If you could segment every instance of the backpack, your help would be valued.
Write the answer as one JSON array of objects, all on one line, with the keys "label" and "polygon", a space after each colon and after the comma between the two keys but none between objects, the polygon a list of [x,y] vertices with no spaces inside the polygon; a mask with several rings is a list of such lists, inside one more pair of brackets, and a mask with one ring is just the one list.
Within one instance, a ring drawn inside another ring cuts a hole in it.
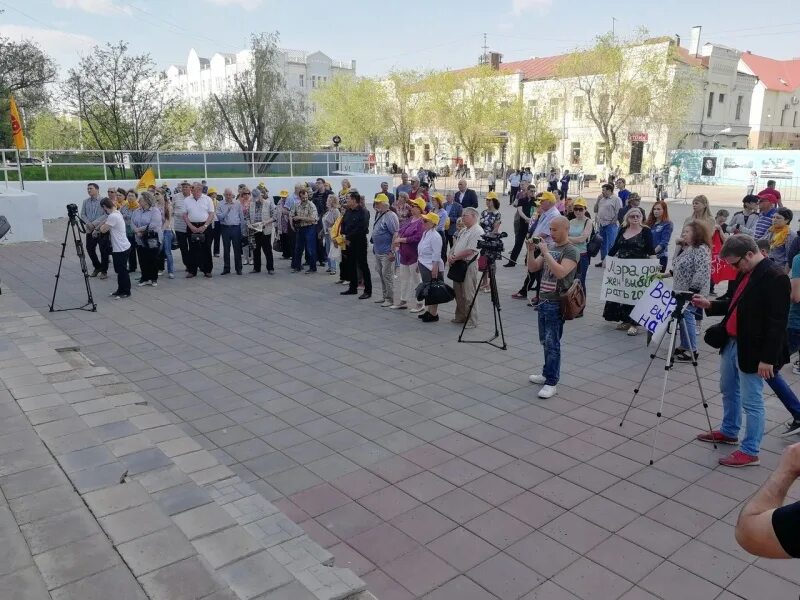
[{"label": "backpack", "polygon": [[560,308],[561,315],[564,320],[573,320],[584,311],[586,304],[586,299],[585,292],[580,282],[576,276],[570,288],[559,296]]}]

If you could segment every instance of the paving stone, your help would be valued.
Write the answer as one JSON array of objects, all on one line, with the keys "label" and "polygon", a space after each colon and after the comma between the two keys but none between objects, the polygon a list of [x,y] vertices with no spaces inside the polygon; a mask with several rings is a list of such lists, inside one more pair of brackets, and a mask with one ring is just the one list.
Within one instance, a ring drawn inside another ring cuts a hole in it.
[{"label": "paving stone", "polygon": [[170,460],[162,451],[157,448],[149,448],[140,451],[128,454],[120,458],[120,461],[126,466],[130,476],[138,475],[138,474],[168,466],[172,464]]},{"label": "paving stone", "polygon": [[189,540],[193,540],[197,538],[235,525],[236,521],[226,512],[215,503],[211,503],[188,510],[173,517],[175,523],[183,532]]},{"label": "paving stone", "polygon": [[62,486],[69,483],[66,477],[60,469],[53,465],[49,465],[18,473],[0,477],[0,488],[7,499],[10,500],[26,495],[58,486]]},{"label": "paving stone", "polygon": [[28,547],[25,539],[20,531],[11,511],[5,506],[0,506],[0,538],[3,542],[0,546],[0,575],[7,575],[18,569],[22,569],[30,565],[32,561]]},{"label": "paving stone", "polygon": [[459,576],[433,591],[424,597],[424,600],[498,600],[496,596],[492,595],[469,579],[463,576]]},{"label": "paving stone", "polygon": [[468,577],[493,594],[500,598],[519,598],[544,581],[542,577],[521,563],[504,553],[500,553],[478,565],[467,572]]},{"label": "paving stone", "polygon": [[[722,591],[719,587],[669,562],[664,562],[640,582],[639,586],[666,600],[677,600],[681,598],[691,598],[714,597]],[[768,590],[761,590],[765,595]]]},{"label": "paving stone", "polygon": [[532,529],[516,518],[499,509],[495,508],[486,512],[465,524],[465,527],[500,549],[503,549],[522,538],[531,533]]},{"label": "paving stone", "polygon": [[259,595],[287,585],[293,581],[292,575],[277,561],[267,552],[258,552],[259,553],[236,561],[219,570],[220,576],[237,595],[242,598],[253,598]]},{"label": "paving stone", "polygon": [[191,557],[159,569],[141,577],[140,582],[152,600],[193,600],[205,597],[221,588],[221,584],[212,575],[197,557]]},{"label": "paving stone", "polygon": [[173,487],[154,493],[152,497],[163,509],[167,515],[172,516],[208,503],[212,501],[208,492],[193,483],[189,483]]},{"label": "paving stone", "polygon": [[68,511],[78,507],[82,506],[81,498],[71,487],[64,486],[52,488],[9,501],[9,507],[12,511],[17,522],[20,525]]},{"label": "paving stone", "polygon": [[140,585],[125,566],[117,566],[54,590],[50,594],[53,600],[107,600],[111,597],[115,600],[148,600]]},{"label": "paving stone", "polygon": [[580,558],[555,576],[552,581],[572,592],[579,597],[589,597],[599,600],[615,600],[632,587],[631,583],[601,566],[585,558]]},{"label": "paving stone", "polygon": [[119,559],[104,534],[100,534],[50,550],[33,558],[48,588],[53,589],[71,583],[120,564]]},{"label": "paving stone", "polygon": [[450,532],[427,544],[428,548],[461,572],[465,572],[498,553],[498,549],[466,529],[459,527]]},{"label": "paving stone", "polygon": [[254,553],[262,549],[257,541],[238,526],[234,526],[195,540],[192,543],[197,550],[209,563],[215,569],[234,562],[244,557]]},{"label": "paving stone", "polygon": [[578,559],[580,555],[567,547],[539,532],[535,531],[505,549],[507,553],[538,573],[548,578],[553,576]]},{"label": "paving stone", "polygon": [[453,568],[423,547],[419,547],[385,565],[384,571],[415,595],[420,596],[438,587],[458,574]]},{"label": "paving stone", "polygon": [[109,515],[100,519],[101,526],[117,545],[166,528],[172,524],[170,520],[156,504],[152,502],[147,503]]},{"label": "paving stone", "polygon": [[150,498],[146,491],[140,483],[135,481],[131,481],[124,484],[113,486],[84,495],[84,499],[96,516],[100,517],[149,502]]},{"label": "paving stone", "polygon": [[316,600],[316,597],[298,582],[293,582],[267,593],[263,598],[263,600]]},{"label": "paving stone", "polygon": [[413,539],[388,523],[383,523],[349,539],[348,543],[361,554],[369,557],[372,562],[381,567],[387,563],[412,550],[419,545]]},{"label": "paving stone", "polygon": [[16,600],[42,600],[49,597],[47,587],[39,572],[35,566],[17,570],[7,575],[0,576],[0,597]]},{"label": "paving stone", "polygon": [[102,466],[75,472],[69,476],[76,489],[82,494],[102,488],[115,485],[119,485],[125,473],[126,469],[122,464],[114,462]]},{"label": "paving stone", "polygon": [[119,551],[132,571],[137,577],[165,566],[179,561],[194,555],[196,551],[176,527],[171,526],[161,530],[138,538],[117,546]]},{"label": "paving stone", "polygon": [[68,543],[77,541],[100,533],[100,529],[89,511],[84,506],[70,511],[54,515],[23,525],[21,529],[31,551],[35,555]]},{"label": "paving stone", "polygon": [[619,536],[615,535],[606,539],[589,552],[586,556],[590,559],[629,580],[635,582],[639,581],[661,563],[662,559],[657,555]]}]

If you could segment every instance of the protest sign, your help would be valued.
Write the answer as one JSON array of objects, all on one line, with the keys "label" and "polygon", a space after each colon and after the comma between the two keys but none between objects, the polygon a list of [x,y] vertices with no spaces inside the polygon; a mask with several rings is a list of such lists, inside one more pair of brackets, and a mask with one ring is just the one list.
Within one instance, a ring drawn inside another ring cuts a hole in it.
[{"label": "protest sign", "polygon": [[638,300],[629,317],[653,335],[653,341],[657,344],[667,327],[668,322],[676,307],[677,303],[673,295],[672,284],[670,280],[654,280],[645,291],[642,297]]},{"label": "protest sign", "polygon": [[621,304],[634,305],[643,295],[654,278],[660,271],[660,262],[656,259],[618,259],[606,256],[606,266],[603,273],[603,280],[601,290],[601,300],[617,302]]}]

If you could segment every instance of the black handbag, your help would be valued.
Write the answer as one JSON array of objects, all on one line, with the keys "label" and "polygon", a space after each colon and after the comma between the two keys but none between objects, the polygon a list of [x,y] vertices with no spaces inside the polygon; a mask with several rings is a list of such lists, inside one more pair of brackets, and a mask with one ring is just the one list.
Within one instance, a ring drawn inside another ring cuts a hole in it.
[{"label": "black handbag", "polygon": [[190,237],[190,241],[195,244],[201,244],[205,242],[205,233],[191,233]]},{"label": "black handbag", "polygon": [[593,258],[599,253],[603,243],[603,237],[595,229],[595,227],[593,223],[592,232],[588,241],[587,242],[587,252],[589,257]]},{"label": "black handbag", "polygon": [[744,289],[737,297],[735,301],[731,304],[723,320],[719,323],[708,327],[705,332],[704,337],[704,342],[713,348],[721,350],[727,345],[729,338],[726,328],[726,324],[729,318],[745,291]]},{"label": "black handbag", "polygon": [[425,305],[435,305],[448,303],[455,298],[455,293],[452,287],[446,284],[440,279],[436,279],[429,282],[419,284],[416,289],[416,299],[421,302],[424,301]]},{"label": "black handbag", "polygon": [[468,261],[461,259],[454,262],[449,266],[447,277],[455,282],[463,283],[465,281],[467,272],[470,265],[476,260],[477,260],[478,254],[476,253],[475,257]]}]

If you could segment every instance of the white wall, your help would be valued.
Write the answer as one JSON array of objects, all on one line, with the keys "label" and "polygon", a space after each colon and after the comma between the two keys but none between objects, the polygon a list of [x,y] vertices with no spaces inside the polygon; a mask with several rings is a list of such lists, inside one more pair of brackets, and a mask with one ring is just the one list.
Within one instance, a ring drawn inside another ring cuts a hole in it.
[{"label": "white wall", "polygon": [[[39,213],[42,219],[52,219],[66,216],[66,205],[72,203],[80,204],[87,197],[86,188],[87,181],[34,182],[25,182],[25,191],[38,195]],[[241,182],[252,187],[263,181],[271,195],[276,195],[284,188],[291,193],[295,184],[307,181],[315,181],[315,177],[302,178],[296,177],[265,177],[261,178],[211,178],[207,180],[209,187],[214,187],[221,194],[225,187],[231,187],[234,191]],[[380,190],[380,181],[390,180],[387,176],[367,175],[359,175],[327,177],[335,193],[341,189],[341,181],[345,178],[369,200]],[[109,187],[114,186],[130,189],[136,184],[137,180],[112,180],[107,181],[97,181],[103,196]],[[173,180],[169,182],[174,186],[177,182]]]}]

